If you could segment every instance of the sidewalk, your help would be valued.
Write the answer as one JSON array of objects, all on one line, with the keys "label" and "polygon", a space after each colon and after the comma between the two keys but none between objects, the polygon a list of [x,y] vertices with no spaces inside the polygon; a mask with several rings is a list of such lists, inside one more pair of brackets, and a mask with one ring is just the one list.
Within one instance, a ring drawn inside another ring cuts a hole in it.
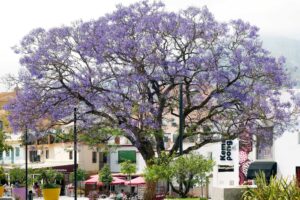
[{"label": "sidewalk", "polygon": [[[59,200],[74,200],[74,197],[62,196],[61,197],[60,195]],[[3,199],[13,199],[10,195],[9,197],[7,196],[2,196],[4,197],[0,197],[0,200]],[[87,200],[90,198],[84,197],[77,197],[78,200]],[[37,198],[35,197],[32,199],[37,200],[43,200],[45,199],[41,197]]]}]

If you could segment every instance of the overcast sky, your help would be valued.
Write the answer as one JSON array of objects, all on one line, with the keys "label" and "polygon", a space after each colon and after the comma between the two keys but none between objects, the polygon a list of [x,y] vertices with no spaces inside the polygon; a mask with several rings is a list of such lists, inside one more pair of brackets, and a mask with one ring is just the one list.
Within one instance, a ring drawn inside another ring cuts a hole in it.
[{"label": "overcast sky", "polygon": [[[49,28],[63,25],[68,25],[72,22],[81,19],[83,20],[96,19],[105,14],[114,11],[116,3],[126,5],[138,1],[136,0],[47,0],[9,0],[0,2],[0,77],[4,76],[9,73],[16,75],[20,67],[18,62],[19,58],[12,52],[11,47],[15,45],[31,30],[38,27]],[[166,9],[176,11],[190,6],[203,7],[205,4],[218,20],[223,21],[240,18],[253,24],[259,27],[261,35],[266,36],[282,37],[300,40],[300,0],[162,0],[166,5]],[[0,86],[0,92],[6,89],[2,86]]]}]

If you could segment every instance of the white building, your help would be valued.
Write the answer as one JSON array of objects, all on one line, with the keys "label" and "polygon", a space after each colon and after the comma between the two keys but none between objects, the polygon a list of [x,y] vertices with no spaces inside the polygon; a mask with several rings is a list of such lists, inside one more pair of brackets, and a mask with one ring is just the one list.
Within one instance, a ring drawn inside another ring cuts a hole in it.
[{"label": "white building", "polygon": [[296,177],[299,182],[300,180],[300,161],[299,157],[300,153],[300,132],[287,132],[289,131],[285,132],[283,136],[278,138],[274,141],[273,152],[274,152],[273,159],[278,163],[277,172],[278,176],[286,177],[287,178],[291,178]]},{"label": "white building", "polygon": [[[141,155],[137,149],[131,145],[127,139],[123,137],[116,139],[114,138],[108,142],[112,146],[107,149],[99,147],[91,147],[82,143],[78,143],[77,161],[78,167],[85,170],[90,174],[96,174],[105,164],[109,165],[113,173],[120,173],[120,164],[123,159],[128,159],[135,163],[137,168],[137,173],[142,173],[146,165]],[[34,144],[28,145],[28,167],[33,169],[38,168],[52,167],[60,170],[63,172],[69,172],[73,171],[74,157],[73,142],[56,142],[52,140],[52,136],[48,136],[46,140],[41,141],[39,140],[34,142]],[[21,141],[22,133],[18,134],[10,134],[8,140],[7,138],[6,143],[12,146],[12,150],[8,152],[3,152],[0,156],[0,163],[7,168],[18,167],[25,168],[25,148]]]},{"label": "white building", "polygon": [[5,166],[6,165],[10,165],[15,164],[13,165],[18,165],[23,163],[25,159],[25,152],[24,147],[21,143],[21,134],[9,134],[11,135],[7,135],[6,143],[12,147],[12,148],[10,151],[6,152],[0,152],[0,163]]},{"label": "white building", "polygon": [[146,166],[146,164],[142,156],[137,149],[137,148],[131,145],[119,145],[116,147],[114,147],[110,149],[110,158],[109,162],[110,168],[113,173],[118,173],[122,170],[121,169],[120,163],[124,160],[130,160],[131,162],[136,164],[137,174],[142,174]]}]

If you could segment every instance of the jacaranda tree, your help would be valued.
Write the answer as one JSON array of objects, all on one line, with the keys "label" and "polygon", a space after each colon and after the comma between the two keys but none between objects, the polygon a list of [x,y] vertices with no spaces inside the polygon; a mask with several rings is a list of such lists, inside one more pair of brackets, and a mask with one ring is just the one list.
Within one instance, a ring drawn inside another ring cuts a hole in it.
[{"label": "jacaranda tree", "polygon": [[[258,28],[240,20],[235,20],[225,23],[217,22],[206,7],[201,8],[191,7],[179,12],[165,11],[163,3],[152,3],[144,1],[129,6],[117,6],[117,10],[98,19],[45,30],[40,28],[34,30],[24,37],[15,50],[21,57],[20,62],[24,69],[19,72],[20,89],[15,100],[6,107],[11,112],[10,121],[14,128],[21,128],[25,125],[30,129],[51,127],[55,124],[70,123],[73,119],[73,108],[78,107],[80,124],[82,128],[101,127],[111,127],[122,130],[123,133],[139,151],[145,160],[149,162],[155,155],[155,151],[159,156],[166,148],[163,140],[164,120],[178,117],[178,84],[183,83],[185,130],[184,139],[195,136],[203,136],[202,140],[183,150],[184,155],[206,144],[240,136],[239,134],[247,129],[256,134],[260,134],[256,130],[266,125],[274,127],[274,135],[291,121],[293,110],[290,102],[280,100],[281,90],[293,86],[284,67],[286,61],[282,58],[274,58],[264,49],[258,35]],[[170,155],[178,154],[179,142],[177,138],[169,151]],[[43,123],[46,118],[48,123]]]}]

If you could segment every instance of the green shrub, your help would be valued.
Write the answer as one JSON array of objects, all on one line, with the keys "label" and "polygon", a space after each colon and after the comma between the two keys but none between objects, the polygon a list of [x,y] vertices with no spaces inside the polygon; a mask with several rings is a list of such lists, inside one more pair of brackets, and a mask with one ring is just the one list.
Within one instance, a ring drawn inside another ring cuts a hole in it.
[{"label": "green shrub", "polygon": [[25,174],[25,170],[17,167],[18,168],[14,168],[9,171],[10,179],[10,180],[13,184],[21,186],[21,187],[25,185],[26,179]]},{"label": "green shrub", "polygon": [[43,181],[43,188],[57,188],[61,186],[57,185],[57,181],[61,181],[63,178],[63,174],[53,169],[49,168],[50,169],[39,169],[35,172],[39,174],[38,179]]},{"label": "green shrub", "polygon": [[6,178],[3,167],[1,165],[0,167],[0,186],[6,182]]},{"label": "green shrub", "polygon": [[[85,181],[88,176],[87,172],[84,170],[79,168],[78,170],[77,168],[77,181]],[[74,172],[71,172],[70,175],[70,181],[73,182],[74,182]]]},{"label": "green shrub", "polygon": [[266,178],[264,173],[260,173],[257,175],[256,182],[257,188],[247,188],[243,194],[242,199],[245,200],[300,200],[300,189],[297,184],[297,182],[294,178],[291,182],[286,179],[282,178],[276,179],[276,177],[271,177],[269,184],[267,183]]}]

